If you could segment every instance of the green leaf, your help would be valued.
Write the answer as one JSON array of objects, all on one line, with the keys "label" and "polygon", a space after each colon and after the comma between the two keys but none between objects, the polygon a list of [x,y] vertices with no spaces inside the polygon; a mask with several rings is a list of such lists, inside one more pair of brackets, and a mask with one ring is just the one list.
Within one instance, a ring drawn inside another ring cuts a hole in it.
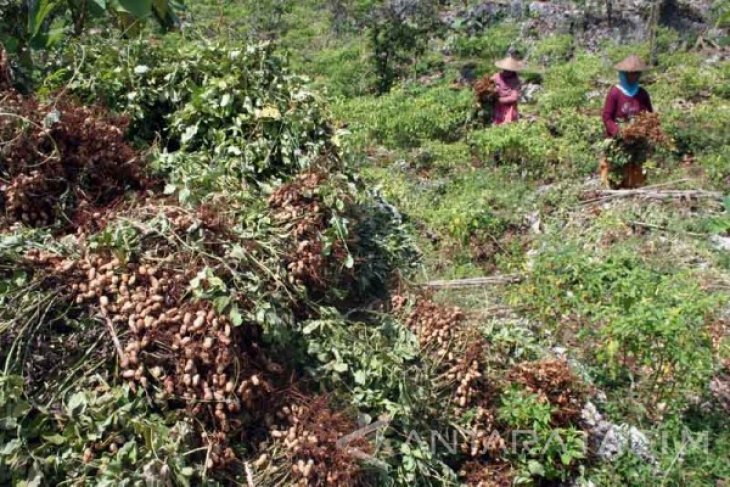
[{"label": "green leaf", "polygon": [[348,269],[352,269],[354,265],[354,259],[351,254],[348,254],[344,265]]},{"label": "green leaf", "polygon": [[530,460],[528,463],[528,470],[532,475],[537,476],[543,476],[545,475],[545,471],[543,465],[539,462],[535,460]]},{"label": "green leaf", "polygon": [[107,0],[90,0],[89,7],[89,12],[95,17],[102,17],[106,13],[107,5]]},{"label": "green leaf", "polygon": [[184,188],[179,192],[179,196],[178,198],[181,203],[185,203],[188,202],[191,196],[191,192],[188,188]]},{"label": "green leaf", "polygon": [[46,441],[52,444],[57,446],[62,445],[66,443],[66,438],[58,434],[53,434],[55,435],[44,435],[42,438]]},{"label": "green leaf", "polygon": [[230,315],[231,322],[232,322],[234,326],[238,327],[239,326],[243,323],[243,319],[239,310],[237,306],[234,305],[231,310],[229,315]]},{"label": "green leaf", "polygon": [[197,133],[199,128],[197,124],[196,125],[192,125],[187,127],[181,137],[181,141],[183,144],[188,142],[194,138]]},{"label": "green leaf", "polygon": [[355,371],[354,378],[355,382],[360,385],[364,385],[366,383],[367,379],[367,375],[364,371],[360,370],[356,372]]},{"label": "green leaf", "polygon": [[42,123],[44,128],[50,128],[61,120],[61,113],[57,109],[53,109],[45,116]]},{"label": "green leaf", "polygon": [[119,6],[122,11],[130,14],[139,19],[144,18],[152,14],[152,4],[151,0],[118,0]]},{"label": "green leaf", "polygon": [[349,368],[347,364],[343,362],[336,362],[333,366],[333,370],[340,373],[346,372]]},{"label": "green leaf", "polygon": [[0,450],[0,455],[10,455],[12,454],[21,447],[21,443],[18,439],[14,439],[7,442]]},{"label": "green leaf", "polygon": [[23,272],[17,272],[13,277],[14,284],[19,287],[24,285],[27,281],[27,274]]},{"label": "green leaf", "polygon": [[77,392],[70,397],[67,406],[67,410],[70,416],[77,416],[84,412],[88,403],[88,398],[84,392]]},{"label": "green leaf", "polygon": [[319,321],[312,321],[306,325],[302,331],[303,335],[308,335],[312,333],[316,330],[321,326],[321,322]]},{"label": "green leaf", "polygon": [[212,288],[224,291],[226,290],[226,286],[223,280],[220,278],[216,276],[212,276],[208,278],[208,285]]},{"label": "green leaf", "polygon": [[17,53],[19,43],[17,38],[12,37],[8,37],[0,33],[0,43],[3,43],[5,48],[8,53],[15,54]]},{"label": "green leaf", "polygon": [[31,468],[26,481],[22,481],[18,483],[19,486],[28,487],[42,487],[44,478],[43,473],[37,462],[34,462]]},{"label": "green leaf", "polygon": [[230,258],[240,260],[244,260],[246,257],[246,252],[241,245],[234,245],[231,249],[229,253]]},{"label": "green leaf", "polygon": [[54,10],[62,3],[57,0],[40,0],[37,2],[31,2],[32,8],[28,18],[28,29],[33,37],[37,36],[41,31],[44,24],[50,17]]},{"label": "green leaf", "polygon": [[231,296],[218,296],[213,299],[214,306],[217,312],[222,313],[230,305],[231,301]]}]

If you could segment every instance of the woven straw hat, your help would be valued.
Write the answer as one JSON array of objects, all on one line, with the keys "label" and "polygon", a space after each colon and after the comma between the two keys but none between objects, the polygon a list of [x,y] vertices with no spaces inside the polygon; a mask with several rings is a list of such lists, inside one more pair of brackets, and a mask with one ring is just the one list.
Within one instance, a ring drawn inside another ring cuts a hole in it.
[{"label": "woven straw hat", "polygon": [[517,72],[522,71],[526,69],[526,65],[521,61],[510,56],[502,59],[495,62],[495,66],[499,68],[504,70]]},{"label": "woven straw hat", "polygon": [[641,58],[636,55],[632,54],[614,66],[616,70],[624,72],[640,72],[648,70],[650,68]]}]

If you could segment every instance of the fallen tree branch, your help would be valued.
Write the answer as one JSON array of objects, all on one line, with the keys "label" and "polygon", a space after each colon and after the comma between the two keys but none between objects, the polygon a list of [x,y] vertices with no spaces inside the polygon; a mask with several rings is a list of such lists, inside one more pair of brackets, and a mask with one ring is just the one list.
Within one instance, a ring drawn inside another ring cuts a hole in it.
[{"label": "fallen tree branch", "polygon": [[498,318],[504,317],[508,317],[515,314],[515,312],[521,309],[521,307],[497,306],[493,307],[475,310],[467,312],[467,316],[473,319]]},{"label": "fallen tree branch", "polygon": [[120,362],[124,359],[124,352],[117,334],[111,319],[104,313],[102,316],[106,324],[119,358]]},{"label": "fallen tree branch", "polygon": [[431,281],[421,285],[433,289],[459,288],[478,287],[497,285],[511,284],[519,282],[524,278],[520,275],[507,275],[505,276],[493,276],[451,280],[441,280]]},{"label": "fallen tree branch", "polygon": [[698,190],[658,190],[644,188],[644,189],[603,190],[594,190],[585,192],[598,196],[597,198],[590,200],[584,202],[587,203],[610,200],[619,198],[636,197],[647,199],[671,199],[676,198],[711,199],[719,201],[723,200],[724,196],[721,192]]},{"label": "fallen tree branch", "polygon": [[255,487],[254,481],[253,478],[253,473],[250,466],[249,462],[244,462],[244,466],[246,475],[247,483],[247,487]]},{"label": "fallen tree branch", "polygon": [[710,235],[706,234],[687,231],[673,230],[664,226],[637,221],[627,221],[629,225],[658,230],[671,233],[681,234],[685,234],[690,236],[699,237],[707,237]]},{"label": "fallen tree branch", "polygon": [[672,180],[659,183],[652,184],[644,186],[641,189],[645,190],[663,188],[661,187],[673,186],[682,183],[694,183],[698,182],[694,179],[688,178],[682,178],[680,179]]}]

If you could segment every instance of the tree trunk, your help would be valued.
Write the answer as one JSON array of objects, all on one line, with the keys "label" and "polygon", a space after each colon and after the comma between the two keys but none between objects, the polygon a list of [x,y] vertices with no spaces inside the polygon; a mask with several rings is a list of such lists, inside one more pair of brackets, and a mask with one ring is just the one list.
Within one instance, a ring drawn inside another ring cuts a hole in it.
[{"label": "tree trunk", "polygon": [[649,61],[650,65],[654,66],[657,64],[658,58],[656,39],[658,27],[660,7],[663,0],[653,0],[651,7],[648,27],[650,46],[650,57]]}]

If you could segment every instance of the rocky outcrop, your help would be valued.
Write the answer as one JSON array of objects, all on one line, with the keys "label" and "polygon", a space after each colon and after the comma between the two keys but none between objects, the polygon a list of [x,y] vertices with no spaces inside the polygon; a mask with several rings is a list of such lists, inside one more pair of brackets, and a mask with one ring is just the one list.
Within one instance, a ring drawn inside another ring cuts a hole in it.
[{"label": "rocky outcrop", "polygon": [[601,460],[611,461],[628,452],[632,453],[650,464],[655,464],[656,460],[652,454],[650,441],[648,437],[635,427],[627,424],[617,424],[607,421],[592,402],[587,402],[581,413],[582,419],[586,428],[589,432],[589,439],[592,449]]},{"label": "rocky outcrop", "polygon": [[[448,26],[461,29],[471,34],[477,34],[508,17],[521,22],[523,26],[522,32],[538,36],[557,34],[572,34],[580,44],[591,50],[597,50],[608,39],[622,44],[646,41],[649,36],[648,22],[654,0],[587,0],[583,5],[570,1],[532,1],[515,0],[502,2],[487,1],[459,10],[446,10],[441,12],[441,21]],[[710,17],[712,0],[659,0],[658,24],[672,28],[682,35],[695,34],[712,29]]]}]

